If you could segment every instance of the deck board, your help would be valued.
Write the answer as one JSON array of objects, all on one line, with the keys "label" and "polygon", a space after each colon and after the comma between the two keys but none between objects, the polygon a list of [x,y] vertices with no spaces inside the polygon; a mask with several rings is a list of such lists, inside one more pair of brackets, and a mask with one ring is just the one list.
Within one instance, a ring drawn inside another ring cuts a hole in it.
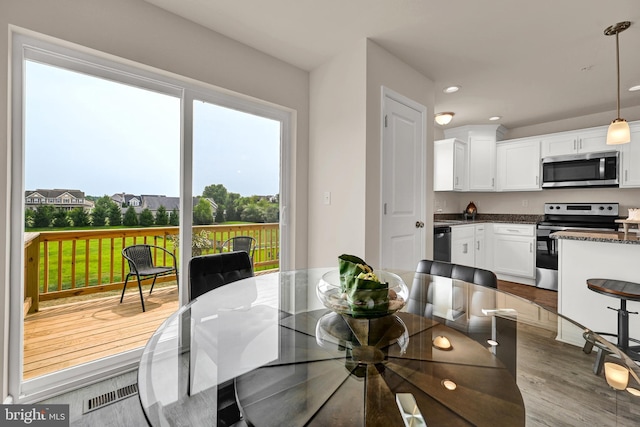
[{"label": "deck board", "polygon": [[144,346],[153,333],[165,319],[178,309],[178,299],[177,286],[157,289],[150,295],[144,290],[146,312],[142,312],[138,293],[129,291],[125,296],[123,303],[119,303],[119,296],[107,297],[52,307],[45,308],[26,317],[24,323],[24,379],[32,378]]}]

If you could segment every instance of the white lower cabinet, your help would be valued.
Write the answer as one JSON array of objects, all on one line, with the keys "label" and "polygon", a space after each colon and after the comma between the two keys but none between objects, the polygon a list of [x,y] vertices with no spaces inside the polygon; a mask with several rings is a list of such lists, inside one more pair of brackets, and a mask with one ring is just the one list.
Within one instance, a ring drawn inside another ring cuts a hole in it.
[{"label": "white lower cabinet", "polygon": [[499,279],[531,285],[535,285],[535,224],[495,223],[455,225],[451,227],[451,263],[490,270],[495,272]]},{"label": "white lower cabinet", "polygon": [[521,277],[529,279],[535,279],[535,225],[529,224],[494,224],[493,241],[493,271],[507,275]]},{"label": "white lower cabinet", "polygon": [[474,240],[475,238],[475,225],[457,225],[452,227],[451,228],[451,263],[456,264],[471,266],[474,266],[475,260]]},{"label": "white lower cabinet", "polygon": [[487,252],[485,247],[486,241],[485,227],[488,226],[484,224],[480,224],[475,226],[474,250],[475,254],[474,266],[478,268],[488,268],[487,263]]},{"label": "white lower cabinet", "polygon": [[469,266],[473,267],[486,268],[485,231],[486,224],[471,224],[465,225],[453,226],[451,232],[451,263]]}]

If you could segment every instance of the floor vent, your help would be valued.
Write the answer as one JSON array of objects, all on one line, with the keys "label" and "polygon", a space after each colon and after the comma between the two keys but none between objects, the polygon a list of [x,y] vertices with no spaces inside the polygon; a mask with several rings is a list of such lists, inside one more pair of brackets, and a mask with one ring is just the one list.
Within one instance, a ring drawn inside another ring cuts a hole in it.
[{"label": "floor vent", "polygon": [[138,388],[137,384],[131,384],[113,391],[111,391],[85,401],[83,413],[87,413],[98,409],[128,397],[134,395],[138,392]]}]

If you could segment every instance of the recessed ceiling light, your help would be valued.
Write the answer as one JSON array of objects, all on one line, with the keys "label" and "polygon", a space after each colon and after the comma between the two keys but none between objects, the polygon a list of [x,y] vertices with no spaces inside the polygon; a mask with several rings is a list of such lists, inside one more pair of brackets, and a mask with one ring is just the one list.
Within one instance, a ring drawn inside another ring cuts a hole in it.
[{"label": "recessed ceiling light", "polygon": [[443,92],[448,94],[450,93],[454,93],[460,90],[460,86],[452,85],[454,86],[445,87],[447,88],[443,89]]},{"label": "recessed ceiling light", "polygon": [[493,116],[488,119],[491,121],[496,121],[501,119],[503,117],[499,116]]},{"label": "recessed ceiling light", "polygon": [[640,89],[640,85],[636,85],[631,87],[627,90],[632,91],[639,91]]}]

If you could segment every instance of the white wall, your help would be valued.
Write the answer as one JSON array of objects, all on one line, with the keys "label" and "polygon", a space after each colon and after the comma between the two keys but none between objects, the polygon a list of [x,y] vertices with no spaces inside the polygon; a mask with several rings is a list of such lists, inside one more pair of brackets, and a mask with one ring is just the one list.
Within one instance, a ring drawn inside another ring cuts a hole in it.
[{"label": "white wall", "polygon": [[309,79],[308,73],[225,37],[155,7],[141,0],[68,0],[50,1],[28,0],[1,0],[0,5],[0,82],[0,111],[0,164],[5,172],[0,175],[0,243],[0,305],[2,312],[0,323],[2,399],[7,396],[7,357],[9,272],[8,267],[10,166],[9,161],[10,140],[8,134],[8,96],[9,24],[20,27],[173,73],[184,76],[289,108],[297,112],[296,133],[292,149],[293,159],[293,207],[287,214],[292,221],[293,267],[306,267],[307,189]]},{"label": "white wall", "polygon": [[[362,40],[311,72],[309,195],[309,266],[326,266],[337,265],[337,257],[344,252],[364,257],[373,267],[380,264],[380,218],[381,86],[386,87],[428,107],[428,118],[433,113],[433,85],[431,81],[370,40]],[[431,123],[427,123],[427,157],[432,159],[433,141]],[[427,242],[432,240],[431,209],[426,206],[426,224]],[[431,173],[427,173],[427,206],[430,206],[433,186]],[[331,192],[331,205],[323,204],[324,192]],[[431,255],[431,245],[426,245],[426,254]]]},{"label": "white wall", "polygon": [[[444,213],[462,213],[468,203],[472,201],[476,204],[479,214],[485,213],[508,214],[543,214],[544,202],[620,202],[620,214],[626,217],[626,209],[640,207],[640,189],[582,189],[555,189],[532,192],[513,192],[481,193],[467,192],[463,193],[441,192],[436,193],[432,212],[436,213],[440,210]],[[602,113],[545,123],[520,128],[508,129],[504,139],[511,139],[606,125],[615,117],[616,111]],[[640,106],[621,109],[621,115],[630,122],[640,120]]]},{"label": "white wall", "polygon": [[[344,252],[364,257],[366,167],[365,163],[366,143],[366,39],[352,46],[346,48],[343,52],[312,71],[310,75],[310,114],[309,159],[309,231],[309,266],[314,267],[337,265],[337,257]],[[324,192],[331,193],[331,205],[324,204]]]},{"label": "white wall", "polygon": [[380,245],[381,179],[380,175],[381,133],[381,86],[384,86],[418,103],[427,107],[426,140],[426,171],[425,228],[425,257],[432,258],[433,245],[431,244],[433,237],[432,217],[433,193],[433,173],[432,169],[433,149],[433,127],[434,95],[433,82],[369,39],[367,43],[367,114],[366,201],[366,217],[365,254],[367,262],[373,266],[380,266]]}]

